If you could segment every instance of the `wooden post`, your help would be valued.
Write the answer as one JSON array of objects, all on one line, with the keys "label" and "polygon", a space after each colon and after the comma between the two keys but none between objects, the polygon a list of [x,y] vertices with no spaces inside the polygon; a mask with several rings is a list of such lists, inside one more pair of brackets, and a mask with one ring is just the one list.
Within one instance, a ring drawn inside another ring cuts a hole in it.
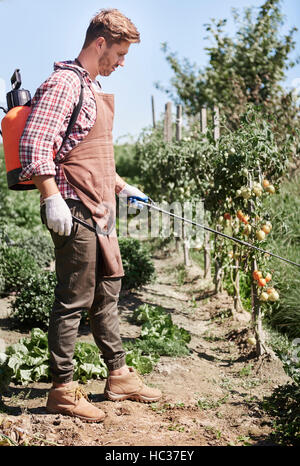
[{"label": "wooden post", "polygon": [[202,107],[200,113],[200,122],[201,132],[205,134],[207,131],[207,111],[205,107]]},{"label": "wooden post", "polygon": [[153,129],[154,128],[156,128],[155,112],[154,100],[154,97],[152,94],[151,98],[152,114]]},{"label": "wooden post", "polygon": [[[204,236],[204,250],[203,248],[204,256],[204,278],[206,279],[210,279],[211,277],[211,248],[210,244],[211,238],[210,232],[206,231],[205,229]],[[200,128],[202,133],[205,134],[207,131],[207,109],[203,106],[200,111]],[[208,218],[206,214],[204,218]]]},{"label": "wooden post", "polygon": [[[182,112],[182,106],[178,105],[177,107],[176,116],[176,140],[179,141],[181,140],[181,134],[182,134],[181,130],[181,126],[182,120],[181,122]],[[175,238],[175,242],[176,252],[180,253],[179,252],[180,244],[180,238],[178,237]]]},{"label": "wooden post", "polygon": [[214,133],[214,139],[217,140],[219,139],[220,135],[220,125],[219,112],[219,108],[216,106],[214,106],[213,109],[213,115]]},{"label": "wooden post", "polygon": [[167,102],[167,103],[165,106],[165,110],[164,129],[164,140],[167,142],[171,142],[172,140],[172,104],[171,102]]},{"label": "wooden post", "polygon": [[[184,263],[185,266],[189,267],[191,264],[189,254],[188,239],[186,230],[186,226],[184,222],[182,222],[183,247]],[[181,105],[177,105],[176,110],[176,141],[180,141],[182,137],[182,107]]]},{"label": "wooden post", "polygon": [[[256,341],[256,352],[257,356],[261,356],[266,352],[265,345],[263,330],[262,325],[262,317],[261,306],[258,294],[258,288],[256,283],[253,277],[253,273],[257,268],[257,262],[254,255],[251,261],[251,294],[252,316],[252,327]],[[252,200],[249,200],[248,205],[248,212],[250,216],[254,214],[254,205]],[[249,187],[252,188],[253,182],[251,175],[250,174],[249,181]]]},{"label": "wooden post", "polygon": [[[210,232],[206,230],[205,229],[204,236],[204,278],[207,279],[211,279],[211,244]],[[204,218],[208,218],[206,214]]]},{"label": "wooden post", "polygon": [[181,105],[177,105],[176,112],[176,140],[179,141],[181,140],[182,136],[182,107]]},{"label": "wooden post", "polygon": [[[217,235],[215,235],[214,242],[214,249],[215,254],[214,258],[215,264],[215,272],[214,276],[215,292],[217,294],[222,291],[222,285],[223,271],[222,264],[218,255],[217,248],[218,250],[218,240]],[[217,232],[219,230],[218,226],[217,228]]]},{"label": "wooden post", "polygon": [[241,312],[244,310],[241,302],[240,291],[240,271],[239,269],[240,265],[240,261],[238,257],[236,257],[236,253],[237,249],[236,245],[233,246],[234,264],[233,275],[232,279],[234,288],[234,311],[237,312]]},{"label": "wooden post", "polygon": [[[216,256],[215,263],[215,279],[216,293],[222,291],[223,266],[223,265],[220,259]],[[214,104],[213,111],[213,120],[214,136],[214,140],[217,142],[220,136],[219,117],[219,108],[215,105]],[[217,249],[218,239],[215,235],[215,249]]]},{"label": "wooden post", "polygon": [[[262,356],[265,352],[265,345],[262,326],[262,316],[260,303],[257,290],[257,285],[251,276],[251,293],[252,315],[252,326],[254,334],[256,341],[256,352],[257,356]],[[254,270],[257,270],[257,264],[256,259],[253,259],[251,263],[251,274],[253,274]]]}]

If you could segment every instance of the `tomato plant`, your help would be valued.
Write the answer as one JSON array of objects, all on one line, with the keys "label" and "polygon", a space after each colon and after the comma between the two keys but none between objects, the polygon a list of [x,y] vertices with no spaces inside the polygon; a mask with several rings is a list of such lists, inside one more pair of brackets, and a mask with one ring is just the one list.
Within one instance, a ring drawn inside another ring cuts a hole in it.
[{"label": "tomato plant", "polygon": [[[162,131],[145,132],[136,146],[136,159],[141,171],[141,181],[146,192],[157,201],[166,201],[170,203],[177,201],[182,203],[187,200],[203,200],[205,211],[209,214],[210,226],[216,230],[265,249],[267,245],[268,238],[272,233],[271,217],[263,208],[265,198],[279,192],[281,180],[286,171],[293,149],[290,139],[279,149],[271,127],[261,114],[259,109],[249,106],[240,121],[239,126],[234,132],[221,123],[221,134],[219,139],[215,140],[211,128],[204,134],[194,132],[180,141],[164,142]],[[215,267],[215,277],[216,291],[222,288],[222,281],[227,275],[234,284],[234,293],[239,295],[239,270],[249,275],[252,281],[252,311],[258,308],[260,302],[268,305],[278,299],[277,292],[268,294],[266,288],[271,279],[272,273],[269,269],[267,256],[244,245],[236,246],[232,254],[233,244],[223,237],[215,235],[212,251],[212,262]],[[257,280],[252,277],[254,262],[263,275]],[[240,305],[241,299],[234,301]],[[259,336],[255,335],[258,342]]]}]

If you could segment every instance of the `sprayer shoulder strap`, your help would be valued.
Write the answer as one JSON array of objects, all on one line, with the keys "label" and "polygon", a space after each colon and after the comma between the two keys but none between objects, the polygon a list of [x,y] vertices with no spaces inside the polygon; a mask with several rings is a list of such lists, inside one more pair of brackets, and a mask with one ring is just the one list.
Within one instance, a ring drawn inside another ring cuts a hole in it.
[{"label": "sprayer shoulder strap", "polygon": [[83,98],[83,89],[84,87],[83,78],[81,74],[78,70],[69,68],[67,68],[71,71],[75,72],[78,76],[80,80],[80,84],[81,86],[79,100],[74,109],[69,122],[66,132],[61,145],[57,153],[56,152],[55,161],[56,161],[61,151],[71,132],[77,120],[80,111],[82,106]]}]

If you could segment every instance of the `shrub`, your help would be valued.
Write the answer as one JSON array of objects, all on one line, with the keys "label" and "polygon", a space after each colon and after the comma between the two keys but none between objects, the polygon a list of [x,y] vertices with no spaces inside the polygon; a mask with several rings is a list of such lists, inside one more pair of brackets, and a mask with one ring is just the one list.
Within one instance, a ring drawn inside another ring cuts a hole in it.
[{"label": "shrub", "polygon": [[275,389],[271,396],[264,398],[263,407],[270,415],[274,417],[272,436],[277,443],[284,446],[300,446],[300,389],[299,385],[292,383],[287,384],[276,388]]},{"label": "shrub", "polygon": [[10,233],[8,226],[0,222],[0,295],[16,292],[20,291],[27,283],[29,278],[33,273],[37,273],[42,268],[49,267],[51,262],[54,258],[54,252],[51,240],[48,236],[40,232],[33,233],[17,226],[13,238]]},{"label": "shrub", "polygon": [[274,348],[275,353],[277,354],[283,365],[283,368],[287,375],[293,379],[293,382],[300,387],[300,340],[299,338],[297,338],[291,342],[288,348]]},{"label": "shrub", "polygon": [[119,175],[123,178],[125,178],[128,183],[134,184],[138,183],[139,173],[139,167],[135,160],[135,148],[134,144],[127,143],[123,144],[116,144],[114,148],[115,158],[117,171]]},{"label": "shrub", "polygon": [[22,247],[32,256],[34,257],[36,262],[38,266],[42,268],[49,267],[51,263],[54,259],[54,249],[52,241],[48,234],[39,233],[35,233],[34,235],[29,238],[24,239],[22,243]]},{"label": "shrub", "polygon": [[44,271],[40,274],[38,273],[34,273],[29,276],[26,286],[18,294],[12,306],[13,308],[13,317],[16,323],[26,327],[40,326],[47,329],[49,320],[49,314],[52,307],[54,295],[54,290],[56,283],[56,273],[48,271]]},{"label": "shrub", "polygon": [[275,388],[271,395],[263,398],[263,407],[273,418],[273,429],[272,436],[277,443],[288,446],[300,446],[300,351],[300,340],[297,338],[291,342],[288,338],[286,334],[282,334],[272,329],[269,329],[270,343],[274,351],[282,362],[284,371],[292,380],[292,382]]},{"label": "shrub", "polygon": [[2,244],[0,248],[0,255],[1,259],[0,266],[0,274],[1,292],[2,294],[6,293],[17,292],[24,289],[30,279],[30,275],[37,273],[39,269],[34,257],[25,250],[15,247],[8,246]]},{"label": "shrub", "polygon": [[129,238],[119,238],[119,243],[125,276],[122,280],[122,285],[123,289],[128,289],[137,288],[150,282],[155,276],[155,268],[148,249],[138,240],[133,238]]}]

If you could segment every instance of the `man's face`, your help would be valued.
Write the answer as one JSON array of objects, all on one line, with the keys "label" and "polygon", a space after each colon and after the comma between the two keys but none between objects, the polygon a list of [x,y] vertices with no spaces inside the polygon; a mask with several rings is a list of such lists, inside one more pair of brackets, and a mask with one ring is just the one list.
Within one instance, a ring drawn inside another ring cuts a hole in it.
[{"label": "man's face", "polygon": [[125,55],[127,54],[129,49],[130,43],[126,41],[122,41],[121,43],[114,43],[110,46],[107,46],[106,42],[102,45],[104,46],[103,51],[99,59],[98,64],[99,75],[104,76],[108,76],[119,66],[124,66],[125,59]]}]

